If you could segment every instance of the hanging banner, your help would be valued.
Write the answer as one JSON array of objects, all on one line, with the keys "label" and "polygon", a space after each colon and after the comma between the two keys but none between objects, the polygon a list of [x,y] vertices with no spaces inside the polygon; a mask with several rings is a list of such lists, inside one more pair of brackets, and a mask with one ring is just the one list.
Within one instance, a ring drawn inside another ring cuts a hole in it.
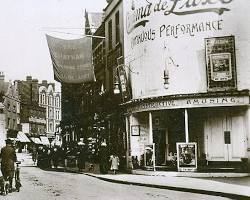
[{"label": "hanging banner", "polygon": [[46,35],[48,45],[53,65],[54,72],[54,76],[55,80],[64,83],[83,83],[95,81],[93,65],[92,64],[92,47],[91,38],[87,37],[78,39],[71,40],[67,40],[56,38]]}]

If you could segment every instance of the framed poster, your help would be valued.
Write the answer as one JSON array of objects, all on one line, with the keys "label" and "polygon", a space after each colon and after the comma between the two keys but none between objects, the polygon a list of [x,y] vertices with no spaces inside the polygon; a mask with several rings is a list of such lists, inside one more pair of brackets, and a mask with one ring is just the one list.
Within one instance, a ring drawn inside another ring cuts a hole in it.
[{"label": "framed poster", "polygon": [[140,136],[140,125],[132,125],[131,128],[131,135],[134,136]]},{"label": "framed poster", "polygon": [[196,171],[197,169],[197,144],[195,143],[177,143],[177,161],[178,171]]},{"label": "framed poster", "polygon": [[234,36],[221,36],[223,37],[219,37],[207,38],[205,40],[206,60],[207,74],[207,78],[208,90],[217,91],[219,91],[229,89],[237,89],[236,70],[235,40]]}]

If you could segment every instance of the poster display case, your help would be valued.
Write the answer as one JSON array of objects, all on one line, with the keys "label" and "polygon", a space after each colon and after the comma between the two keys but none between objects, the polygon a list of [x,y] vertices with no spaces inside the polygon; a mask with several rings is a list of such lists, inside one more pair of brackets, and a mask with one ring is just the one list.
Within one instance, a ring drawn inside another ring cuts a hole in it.
[{"label": "poster display case", "polygon": [[194,143],[177,143],[177,163],[178,171],[185,171],[183,172],[192,171],[197,171],[197,144],[193,142]]}]

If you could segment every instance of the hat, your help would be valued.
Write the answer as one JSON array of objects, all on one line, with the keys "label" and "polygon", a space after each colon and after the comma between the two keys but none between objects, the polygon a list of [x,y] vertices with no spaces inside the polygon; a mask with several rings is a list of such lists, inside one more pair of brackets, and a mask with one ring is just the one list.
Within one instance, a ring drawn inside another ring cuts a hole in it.
[{"label": "hat", "polygon": [[5,140],[6,144],[12,144],[12,140],[9,138],[8,138]]}]

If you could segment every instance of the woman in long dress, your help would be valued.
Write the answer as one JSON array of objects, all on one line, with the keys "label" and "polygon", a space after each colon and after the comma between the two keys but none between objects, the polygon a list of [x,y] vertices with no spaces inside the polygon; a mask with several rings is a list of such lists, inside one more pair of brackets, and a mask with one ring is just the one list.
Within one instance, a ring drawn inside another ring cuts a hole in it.
[{"label": "woman in long dress", "polygon": [[117,170],[118,170],[119,164],[119,157],[115,155],[111,155],[109,160],[111,163],[111,168],[110,168],[113,172],[115,175]]}]

